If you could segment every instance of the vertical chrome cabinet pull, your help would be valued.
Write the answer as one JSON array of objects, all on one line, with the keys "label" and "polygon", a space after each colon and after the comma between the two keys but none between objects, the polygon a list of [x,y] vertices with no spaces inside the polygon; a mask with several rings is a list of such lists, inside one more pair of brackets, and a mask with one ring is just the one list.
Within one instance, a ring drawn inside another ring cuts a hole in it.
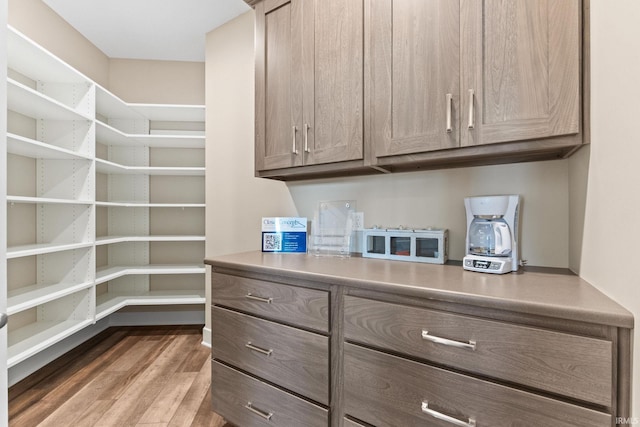
[{"label": "vertical chrome cabinet pull", "polygon": [[273,413],[264,411],[257,408],[253,407],[252,402],[248,402],[244,407],[253,413],[265,419],[265,420],[269,420],[273,417]]},{"label": "vertical chrome cabinet pull", "polygon": [[298,155],[298,152],[296,142],[296,138],[297,128],[296,126],[292,126],[292,153],[296,155]]},{"label": "vertical chrome cabinet pull", "polygon": [[447,134],[452,132],[452,94],[448,93],[449,94],[446,94],[446,130]]},{"label": "vertical chrome cabinet pull", "polygon": [[474,108],[474,99],[475,95],[473,89],[469,89],[468,93],[469,95],[468,116],[468,129],[474,129],[475,125]]},{"label": "vertical chrome cabinet pull", "polygon": [[304,126],[304,152],[306,153],[310,153],[310,151],[308,143],[308,135],[310,127],[311,126],[307,123],[305,123]]},{"label": "vertical chrome cabinet pull", "polygon": [[421,408],[422,412],[440,420],[445,421],[457,426],[464,427],[476,427],[476,420],[472,418],[468,418],[468,422],[463,421],[436,411],[428,408],[428,402],[422,402]]},{"label": "vertical chrome cabinet pull", "polygon": [[249,292],[245,296],[245,298],[269,304],[271,304],[273,300],[274,299],[270,297],[268,298],[257,296],[256,296]]},{"label": "vertical chrome cabinet pull", "polygon": [[0,316],[0,329],[4,327],[7,323],[8,319],[8,317],[6,313],[2,313]]},{"label": "vertical chrome cabinet pull", "polygon": [[261,353],[267,356],[271,356],[274,350],[270,349],[265,349],[254,345],[250,342],[245,343],[245,347],[250,349],[251,350]]},{"label": "vertical chrome cabinet pull", "polygon": [[433,335],[429,335],[429,332],[426,330],[422,330],[422,337],[423,339],[434,343],[460,348],[470,349],[475,351],[476,347],[476,342],[471,340],[467,343],[448,339],[439,337]]}]

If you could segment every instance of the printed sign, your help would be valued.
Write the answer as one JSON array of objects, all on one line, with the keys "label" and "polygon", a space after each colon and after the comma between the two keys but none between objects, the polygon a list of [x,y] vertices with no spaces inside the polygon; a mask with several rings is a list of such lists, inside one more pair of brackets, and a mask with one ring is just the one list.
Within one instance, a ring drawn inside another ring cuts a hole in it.
[{"label": "printed sign", "polygon": [[262,219],[262,252],[305,253],[307,250],[307,218],[295,217],[266,217]]}]

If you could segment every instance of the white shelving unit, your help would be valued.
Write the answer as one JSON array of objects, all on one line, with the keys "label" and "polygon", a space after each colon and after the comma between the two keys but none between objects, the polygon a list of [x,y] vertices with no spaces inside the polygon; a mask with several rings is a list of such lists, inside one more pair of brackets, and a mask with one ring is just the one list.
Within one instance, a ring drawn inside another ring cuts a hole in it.
[{"label": "white shelving unit", "polygon": [[129,104],[75,70],[9,26],[7,45],[8,57],[7,101],[8,116],[7,151],[7,240],[9,339],[8,364],[11,368],[81,330],[127,306],[197,305],[204,311],[205,296],[204,239],[204,106]]}]

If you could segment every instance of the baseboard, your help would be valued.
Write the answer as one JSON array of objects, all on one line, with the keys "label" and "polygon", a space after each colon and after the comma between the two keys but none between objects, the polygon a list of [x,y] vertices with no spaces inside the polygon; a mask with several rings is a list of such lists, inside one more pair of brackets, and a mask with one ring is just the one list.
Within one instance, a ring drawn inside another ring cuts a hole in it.
[{"label": "baseboard", "polygon": [[211,348],[211,329],[206,327],[204,327],[202,331],[203,335],[203,339],[202,344],[203,345],[207,347]]},{"label": "baseboard", "polygon": [[205,323],[205,314],[203,310],[195,310],[193,311],[152,311],[137,312],[133,311],[115,312],[109,316],[109,326],[144,326],[167,325],[184,325],[191,324],[193,325]]},{"label": "baseboard", "polygon": [[[195,310],[193,311],[150,311],[138,312],[132,311],[116,312],[90,326],[85,328],[16,365],[8,369],[8,387],[12,386],[63,355],[83,343],[110,327],[129,326],[189,325],[205,324],[205,314],[203,310]],[[210,348],[210,329],[208,335],[208,345]],[[207,345],[204,339],[202,344]]]}]

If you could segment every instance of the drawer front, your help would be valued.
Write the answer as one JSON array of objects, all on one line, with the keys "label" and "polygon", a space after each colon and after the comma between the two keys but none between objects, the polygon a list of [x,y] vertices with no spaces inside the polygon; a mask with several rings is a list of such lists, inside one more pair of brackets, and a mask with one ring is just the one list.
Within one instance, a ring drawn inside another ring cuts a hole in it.
[{"label": "drawer front", "polygon": [[213,411],[219,414],[234,425],[245,427],[264,426],[285,426],[298,427],[303,426],[316,427],[326,427],[328,423],[328,411],[318,406],[262,382],[254,378],[214,361],[212,361],[212,381],[211,390]]},{"label": "drawer front", "polygon": [[329,349],[327,337],[321,335],[249,316],[218,307],[212,307],[212,357],[223,361],[328,406],[329,373],[328,358]]},{"label": "drawer front", "polygon": [[[611,415],[492,383],[350,344],[345,344],[345,413],[376,426],[423,426],[472,425],[471,419],[479,426],[526,426],[583,427],[587,426],[598,427],[612,425]],[[445,422],[436,418],[449,417]]]},{"label": "drawer front", "polygon": [[[465,370],[606,406],[610,406],[612,393],[612,343],[608,341],[447,313],[347,296],[345,300],[345,339],[378,347],[432,361],[456,368]],[[475,350],[470,343],[475,342]]]},{"label": "drawer front", "polygon": [[329,317],[328,292],[239,277],[216,273],[212,273],[212,303],[234,308],[271,319],[283,321],[290,324],[325,332],[329,331]]}]

